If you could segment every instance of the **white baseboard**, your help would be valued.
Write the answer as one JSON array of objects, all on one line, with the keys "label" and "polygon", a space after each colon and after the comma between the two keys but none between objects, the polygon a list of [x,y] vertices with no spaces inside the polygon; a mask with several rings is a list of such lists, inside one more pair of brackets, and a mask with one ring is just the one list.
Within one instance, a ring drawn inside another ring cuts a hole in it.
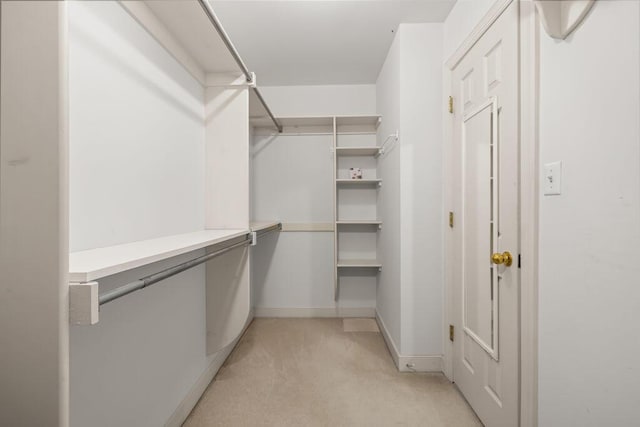
[{"label": "white baseboard", "polygon": [[443,359],[442,355],[417,355],[413,356],[400,354],[383,320],[376,311],[375,316],[378,325],[389,351],[396,366],[400,372],[443,372]]},{"label": "white baseboard", "polygon": [[382,319],[376,310],[375,317],[384,340],[391,355],[395,365],[399,368],[399,352],[387,328]]},{"label": "white baseboard", "polygon": [[353,317],[374,318],[376,313],[376,309],[372,307],[352,308],[341,307],[319,308],[275,308],[255,307],[255,317],[270,318],[334,318]]},{"label": "white baseboard", "polygon": [[234,349],[248,327],[251,323],[254,317],[253,311],[251,312],[241,334],[229,345],[215,354],[212,360],[207,368],[200,376],[165,424],[165,427],[180,427],[184,422],[193,409],[208,386],[213,380],[215,376],[228,357]]}]

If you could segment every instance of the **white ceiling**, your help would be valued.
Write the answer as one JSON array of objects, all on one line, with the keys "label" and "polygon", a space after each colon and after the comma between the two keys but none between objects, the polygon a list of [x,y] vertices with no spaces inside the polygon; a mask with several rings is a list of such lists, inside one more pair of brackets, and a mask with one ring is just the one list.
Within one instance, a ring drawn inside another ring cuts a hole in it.
[{"label": "white ceiling", "polygon": [[375,1],[365,0],[345,1],[281,0],[277,1],[267,0],[252,1],[238,0],[212,1],[212,6],[237,49],[251,71],[256,72],[259,85],[371,84],[375,82],[399,23],[434,22],[443,22],[456,0],[381,0]]}]

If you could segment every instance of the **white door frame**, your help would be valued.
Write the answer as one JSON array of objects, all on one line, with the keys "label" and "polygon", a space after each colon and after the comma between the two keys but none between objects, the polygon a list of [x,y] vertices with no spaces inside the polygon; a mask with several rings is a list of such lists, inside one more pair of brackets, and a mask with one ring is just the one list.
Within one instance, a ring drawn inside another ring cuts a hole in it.
[{"label": "white door frame", "polygon": [[[520,427],[537,427],[538,385],[537,381],[538,357],[538,202],[539,176],[538,143],[539,24],[536,9],[532,0],[496,0],[494,4],[466,39],[445,63],[444,78],[443,105],[446,105],[451,88],[452,70],[513,1],[519,2],[519,16],[520,112],[520,252],[521,257],[520,278],[520,399]],[[449,184],[452,180],[452,116],[446,111],[444,118],[444,176],[445,180],[444,213],[443,217],[448,219],[453,195]],[[444,326],[452,325],[452,298],[451,261],[453,252],[452,233],[446,232],[445,237],[445,281]],[[452,381],[453,346],[448,334],[444,334],[444,373]]]}]

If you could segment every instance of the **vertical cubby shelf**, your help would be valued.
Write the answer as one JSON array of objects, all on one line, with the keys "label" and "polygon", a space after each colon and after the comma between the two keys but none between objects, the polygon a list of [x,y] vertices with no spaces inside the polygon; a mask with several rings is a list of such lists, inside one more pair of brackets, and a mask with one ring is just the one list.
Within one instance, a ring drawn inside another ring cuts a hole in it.
[{"label": "vertical cubby shelf", "polygon": [[[383,182],[377,175],[377,158],[379,151],[377,144],[377,129],[381,120],[381,116],[335,116],[334,121],[334,161],[335,271],[335,284],[334,291],[335,299],[338,300],[342,286],[369,284],[375,287],[378,272],[382,267],[377,255],[378,230],[382,228],[382,222],[377,213],[377,198]],[[351,169],[361,169],[362,175],[359,179],[351,179]]]}]

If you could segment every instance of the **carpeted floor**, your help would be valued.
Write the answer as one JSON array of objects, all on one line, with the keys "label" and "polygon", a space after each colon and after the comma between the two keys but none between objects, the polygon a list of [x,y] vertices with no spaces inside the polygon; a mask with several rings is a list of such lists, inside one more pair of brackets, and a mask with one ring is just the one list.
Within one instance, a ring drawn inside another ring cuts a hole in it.
[{"label": "carpeted floor", "polygon": [[401,426],[480,426],[481,424],[466,402],[451,383],[441,374],[399,373],[395,367],[380,332],[344,332],[342,319],[255,319],[184,424],[188,427],[205,426]]}]

